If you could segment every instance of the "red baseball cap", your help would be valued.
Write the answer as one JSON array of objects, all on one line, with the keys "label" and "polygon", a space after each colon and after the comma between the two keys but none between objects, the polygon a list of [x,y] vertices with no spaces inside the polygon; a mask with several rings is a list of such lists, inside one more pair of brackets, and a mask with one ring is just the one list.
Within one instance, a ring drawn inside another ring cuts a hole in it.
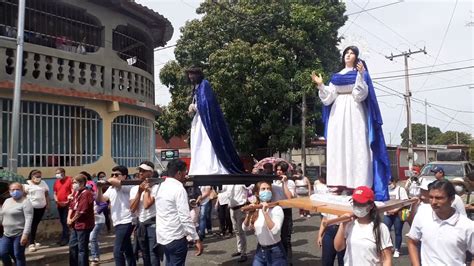
[{"label": "red baseball cap", "polygon": [[374,202],[374,194],[371,188],[370,188],[366,186],[360,186],[354,189],[352,197],[353,201],[354,201],[358,203],[364,204],[370,201]]}]

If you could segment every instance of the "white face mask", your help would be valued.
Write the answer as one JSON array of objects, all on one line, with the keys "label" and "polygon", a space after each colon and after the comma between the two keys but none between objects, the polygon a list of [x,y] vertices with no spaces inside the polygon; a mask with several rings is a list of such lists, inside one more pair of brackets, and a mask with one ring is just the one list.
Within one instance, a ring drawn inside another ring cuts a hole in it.
[{"label": "white face mask", "polygon": [[359,218],[364,217],[368,215],[370,211],[370,206],[363,207],[353,206],[353,214]]},{"label": "white face mask", "polygon": [[72,188],[74,191],[78,191],[80,187],[78,183],[74,183],[72,184]]},{"label": "white face mask", "polygon": [[62,174],[57,174],[54,176],[58,179],[62,179]]},{"label": "white face mask", "polygon": [[455,191],[457,194],[461,194],[464,190],[463,186],[459,185],[455,185],[454,187],[455,189]]}]

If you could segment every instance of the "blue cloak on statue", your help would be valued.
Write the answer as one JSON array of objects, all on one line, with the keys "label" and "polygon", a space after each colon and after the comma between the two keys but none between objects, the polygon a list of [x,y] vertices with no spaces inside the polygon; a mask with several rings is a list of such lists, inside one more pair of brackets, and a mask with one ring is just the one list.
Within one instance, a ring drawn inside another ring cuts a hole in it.
[{"label": "blue cloak on statue", "polygon": [[[391,176],[390,162],[386,146],[382,129],[382,125],[383,123],[373,84],[368,71],[364,71],[364,80],[368,86],[369,93],[367,98],[363,101],[366,106],[368,123],[368,133],[370,147],[372,154],[373,185],[373,189],[375,194],[375,200],[380,201],[385,201],[389,200],[388,184],[389,184]],[[357,72],[355,69],[344,74],[336,73],[332,75],[331,82],[335,85],[347,85],[356,83]],[[326,139],[332,137],[327,135],[327,130],[332,104],[327,106],[323,105],[322,116],[325,127],[324,135]],[[367,69],[367,67],[364,62],[365,69]]]},{"label": "blue cloak on statue", "polygon": [[203,124],[217,156],[219,160],[229,173],[234,174],[243,173],[243,166],[233,144],[232,138],[220,107],[210,84],[207,80],[203,80],[198,87],[196,91],[196,100],[197,108]]}]

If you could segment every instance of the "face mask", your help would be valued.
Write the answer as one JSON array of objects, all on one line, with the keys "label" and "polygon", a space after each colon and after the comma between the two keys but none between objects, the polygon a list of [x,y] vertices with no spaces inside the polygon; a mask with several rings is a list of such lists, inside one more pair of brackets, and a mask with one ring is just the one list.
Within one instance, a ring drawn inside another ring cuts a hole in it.
[{"label": "face mask", "polygon": [[259,197],[260,201],[265,202],[269,202],[271,200],[272,196],[272,192],[268,190],[264,190],[266,191],[260,191],[259,193]]},{"label": "face mask", "polygon": [[455,185],[454,188],[455,188],[455,192],[458,194],[462,193],[464,190],[463,186],[457,185]]},{"label": "face mask", "polygon": [[32,179],[33,182],[37,184],[39,184],[41,182],[42,178],[40,177],[36,177]]},{"label": "face mask", "polygon": [[353,208],[353,212],[355,216],[359,217],[359,218],[367,216],[368,213],[369,215],[370,210],[369,206],[363,207],[354,206]]},{"label": "face mask", "polygon": [[61,174],[57,174],[54,176],[58,179],[62,179],[62,175]]},{"label": "face mask", "polygon": [[19,190],[12,190],[14,191],[10,192],[10,196],[15,199],[19,199],[23,196],[23,192]]},{"label": "face mask", "polygon": [[74,183],[73,182],[72,187],[74,191],[78,191],[79,189],[80,188],[78,183]]}]

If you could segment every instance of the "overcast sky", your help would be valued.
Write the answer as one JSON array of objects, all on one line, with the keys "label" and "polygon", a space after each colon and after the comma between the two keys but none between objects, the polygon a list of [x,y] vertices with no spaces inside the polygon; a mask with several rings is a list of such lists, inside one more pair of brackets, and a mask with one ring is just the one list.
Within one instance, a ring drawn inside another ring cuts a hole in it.
[{"label": "overcast sky", "polygon": [[[425,107],[420,101],[426,100],[433,105],[428,105],[428,125],[439,127],[441,131],[454,130],[466,132],[474,135],[474,24],[474,2],[470,0],[440,0],[410,1],[344,0],[349,18],[345,25],[339,30],[339,34],[347,39],[340,45],[345,46],[354,44],[360,47],[362,58],[366,60],[375,86],[384,122],[384,132],[387,143],[399,144],[401,131],[406,127],[406,115],[405,102],[402,95],[405,91],[405,82],[403,77],[404,63],[403,57],[394,58],[392,62],[384,56],[396,55],[409,50],[416,51],[426,47],[427,55],[423,53],[413,54],[408,60],[410,73],[432,73],[410,76],[410,87],[413,93],[412,110],[412,123],[425,123]],[[199,18],[195,11],[201,1],[195,0],[135,0],[167,17],[174,27],[174,35],[167,45],[173,45],[180,36],[180,28],[189,20]],[[158,76],[161,67],[168,61],[174,59],[173,48],[155,52],[156,104],[167,105],[171,99],[167,88],[160,84]]]}]

